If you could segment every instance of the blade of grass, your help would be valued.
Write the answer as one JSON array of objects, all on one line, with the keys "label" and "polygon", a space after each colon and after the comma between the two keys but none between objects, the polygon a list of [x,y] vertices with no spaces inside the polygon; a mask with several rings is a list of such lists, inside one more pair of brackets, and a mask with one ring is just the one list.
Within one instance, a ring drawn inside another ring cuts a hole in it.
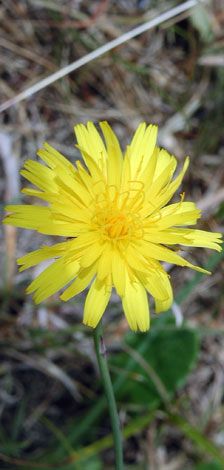
[{"label": "blade of grass", "polygon": [[73,452],[73,449],[69,441],[61,431],[52,421],[47,418],[43,416],[41,419],[41,420],[50,431],[54,434],[57,439],[61,444],[70,456]]},{"label": "blade of grass", "polygon": [[[100,439],[89,445],[73,453],[73,455],[70,459],[70,465],[72,460],[74,462],[77,464],[80,461],[84,459],[88,458],[101,452],[113,446],[113,437],[111,433],[105,437]],[[151,411],[145,415],[137,418],[133,419],[129,425],[123,428],[122,435],[123,439],[127,439],[137,433],[143,430],[151,423],[155,416],[155,412]]]},{"label": "blade of grass", "polygon": [[12,431],[11,438],[12,442],[14,442],[18,439],[24,420],[26,404],[27,404],[25,399],[23,400],[22,400],[15,415],[15,417],[13,421]]},{"label": "blade of grass", "polygon": [[181,430],[184,435],[192,441],[206,453],[206,455],[210,455],[216,459],[222,464],[224,469],[224,456],[219,447],[217,446],[201,433],[197,428],[193,426],[185,419],[181,416],[177,414],[169,414],[169,420],[173,423]]}]

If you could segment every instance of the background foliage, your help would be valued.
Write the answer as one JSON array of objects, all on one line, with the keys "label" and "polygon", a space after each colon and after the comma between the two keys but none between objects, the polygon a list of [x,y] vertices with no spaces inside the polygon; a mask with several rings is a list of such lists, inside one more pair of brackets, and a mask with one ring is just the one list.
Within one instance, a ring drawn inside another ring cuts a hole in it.
[{"label": "background foliage", "polygon": [[[223,172],[224,40],[223,34],[224,14],[220,2],[214,0],[147,32],[58,81],[0,115],[0,183],[2,210],[5,201],[21,202],[19,171],[26,157],[35,158],[36,149],[46,140],[74,162],[79,156],[74,146],[73,124],[80,122],[108,120],[125,148],[140,120],[160,125],[159,144],[175,155],[181,165],[187,153],[191,158],[191,166],[181,189],[186,192],[186,200],[195,200],[203,213],[200,229],[222,231],[224,210]],[[157,317],[153,316],[151,331],[146,334],[130,334],[118,298],[114,295],[104,318],[105,339],[123,428],[126,470],[154,469],[179,470],[220,470],[224,468],[223,387],[224,380],[223,365],[223,253],[213,254],[207,250],[193,249],[186,252],[189,260],[213,270],[211,277],[179,267],[169,267],[176,298],[173,310]],[[44,243],[52,244],[52,238],[6,226],[2,236],[0,265],[2,280],[1,286],[0,373],[0,462],[1,470],[70,469],[100,470],[113,468],[112,436],[95,360],[91,330],[81,325],[84,294],[67,303],[60,303],[57,295],[36,308],[24,291],[31,277],[36,277],[39,267],[18,275],[14,260]],[[3,0],[0,9],[2,21],[0,79],[1,85],[0,98],[2,103],[19,92],[133,27],[177,5],[179,1],[149,0],[92,1],[72,0],[57,1],[27,0]]]}]

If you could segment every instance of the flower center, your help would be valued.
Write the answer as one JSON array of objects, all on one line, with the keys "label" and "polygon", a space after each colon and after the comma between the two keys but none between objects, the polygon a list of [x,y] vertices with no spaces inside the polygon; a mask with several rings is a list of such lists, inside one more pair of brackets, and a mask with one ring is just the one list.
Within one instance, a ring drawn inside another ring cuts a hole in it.
[{"label": "flower center", "polygon": [[[106,186],[104,193],[98,194],[95,203],[95,209],[92,221],[93,229],[98,231],[100,233],[102,240],[107,240],[114,243],[120,240],[130,240],[142,238],[143,234],[143,226],[139,212],[144,202],[144,191],[138,189],[139,187],[138,183],[130,181],[128,190],[124,192],[118,192],[114,186]],[[131,189],[131,183],[135,183],[135,188]]]},{"label": "flower center", "polygon": [[105,230],[110,238],[115,239],[123,237],[127,235],[129,227],[130,224],[126,215],[121,213],[120,215],[119,213],[108,217],[107,218],[105,222]]}]

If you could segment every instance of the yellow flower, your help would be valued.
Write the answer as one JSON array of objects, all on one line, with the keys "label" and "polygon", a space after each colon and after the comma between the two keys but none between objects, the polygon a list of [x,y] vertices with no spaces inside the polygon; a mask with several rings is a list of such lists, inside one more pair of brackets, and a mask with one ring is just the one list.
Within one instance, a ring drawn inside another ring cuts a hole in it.
[{"label": "yellow flower", "polygon": [[28,286],[27,293],[34,292],[34,302],[39,303],[70,283],[60,298],[65,301],[84,290],[94,278],[86,298],[83,323],[95,328],[106,309],[113,286],[121,297],[124,311],[131,329],[145,331],[149,328],[149,309],[146,290],[154,297],[157,313],[167,310],[172,305],[173,295],[169,277],[158,260],[190,267],[206,274],[210,272],[193,265],[168,246],[177,244],[189,246],[206,247],[221,251],[221,234],[187,228],[183,226],[195,224],[200,215],[193,202],[185,202],[183,193],[179,202],[166,206],[181,183],[189,162],[187,157],[179,175],[172,181],[177,162],[175,158],[156,146],[157,126],[142,123],[138,126],[132,141],[123,158],[118,140],[107,122],[101,122],[100,126],[105,140],[105,144],[92,122],[88,122],[86,127],[82,124],[75,126],[78,148],[81,152],[85,165],[78,160],[75,167],[63,156],[49,145],[45,143],[45,150],[39,150],[38,154],[46,165],[27,159],[21,174],[39,189],[23,189],[24,193],[47,201],[50,206],[10,205],[5,209],[12,213],[6,216],[4,223],[35,230],[44,234],[67,237],[67,240],[50,247],[44,246],[37,250],[18,259],[21,271],[50,258],[57,259]]}]

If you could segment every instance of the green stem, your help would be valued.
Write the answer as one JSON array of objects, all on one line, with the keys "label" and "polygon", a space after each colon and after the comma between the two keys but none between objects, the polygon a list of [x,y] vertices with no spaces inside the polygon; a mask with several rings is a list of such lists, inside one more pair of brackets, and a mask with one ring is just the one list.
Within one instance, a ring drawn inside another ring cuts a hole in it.
[{"label": "green stem", "polygon": [[97,359],[102,379],[103,385],[107,399],[109,408],[109,411],[112,429],[114,442],[115,452],[115,458],[116,470],[123,470],[123,462],[122,441],[119,420],[116,405],[113,389],[109,372],[106,357],[106,353],[105,346],[103,340],[102,325],[100,320],[98,325],[94,330],[94,342]]}]

